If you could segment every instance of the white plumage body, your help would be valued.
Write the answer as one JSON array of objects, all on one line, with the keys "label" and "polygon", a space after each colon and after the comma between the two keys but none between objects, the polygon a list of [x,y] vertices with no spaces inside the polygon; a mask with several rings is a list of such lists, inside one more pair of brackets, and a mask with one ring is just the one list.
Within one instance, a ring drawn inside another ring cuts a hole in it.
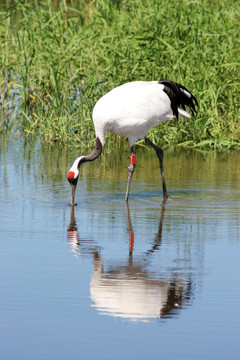
[{"label": "white plumage body", "polygon": [[[175,117],[171,108],[171,103],[167,94],[163,91],[164,85],[160,84],[156,81],[138,81],[134,82],[128,83],[115,88],[98,100],[93,110],[93,119],[96,135],[100,140],[103,145],[106,131],[127,137],[131,146],[133,146],[136,141],[144,137],[149,130],[151,128],[162,122],[169,120]],[[183,111],[182,115],[190,117],[188,113]]]}]

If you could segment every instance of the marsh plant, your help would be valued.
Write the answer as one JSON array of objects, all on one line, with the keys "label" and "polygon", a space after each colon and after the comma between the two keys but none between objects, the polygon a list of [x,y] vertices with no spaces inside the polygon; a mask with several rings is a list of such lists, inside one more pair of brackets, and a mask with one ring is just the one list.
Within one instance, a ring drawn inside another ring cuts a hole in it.
[{"label": "marsh plant", "polygon": [[[92,109],[98,98],[114,87],[129,81],[170,79],[183,84],[198,97],[200,108],[196,118],[176,120],[162,124],[151,131],[150,138],[161,145],[174,144],[195,147],[222,148],[240,148],[240,79],[239,75],[240,55],[239,27],[240,23],[240,2],[232,0],[157,0],[145,0],[51,1],[36,1],[11,1],[1,2],[0,25],[1,46],[0,59],[0,132],[5,133],[18,133],[33,137],[38,136],[42,142],[50,143],[57,141],[67,144],[91,144],[94,139],[94,131],[91,117]],[[117,137],[109,136],[108,144],[124,141]]]}]

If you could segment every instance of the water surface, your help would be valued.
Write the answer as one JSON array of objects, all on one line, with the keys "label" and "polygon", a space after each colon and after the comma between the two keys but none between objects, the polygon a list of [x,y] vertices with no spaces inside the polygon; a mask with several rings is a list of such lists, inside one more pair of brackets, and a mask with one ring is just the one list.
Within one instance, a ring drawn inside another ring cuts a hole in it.
[{"label": "water surface", "polygon": [[219,154],[188,151],[179,148],[165,153],[165,172],[168,190],[171,197],[163,209],[161,205],[161,189],[158,162],[152,149],[136,150],[136,169],[134,174],[128,207],[124,200],[129,159],[129,151],[107,153],[93,163],[83,164],[76,195],[77,207],[70,209],[70,190],[65,176],[74,158],[82,154],[59,148],[44,148],[39,144],[24,143],[19,139],[1,140],[0,151],[0,174],[1,178],[0,197],[0,251],[0,358],[8,360],[23,359],[121,359],[125,357],[135,359],[239,359],[240,353],[239,336],[240,330],[239,285],[240,261],[240,153]]}]

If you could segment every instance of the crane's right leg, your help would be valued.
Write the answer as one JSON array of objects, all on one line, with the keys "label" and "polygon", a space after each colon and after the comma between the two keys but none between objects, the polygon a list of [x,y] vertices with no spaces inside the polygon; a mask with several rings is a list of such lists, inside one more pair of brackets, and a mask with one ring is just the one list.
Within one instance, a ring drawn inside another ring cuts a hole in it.
[{"label": "crane's right leg", "polygon": [[126,192],[125,201],[128,201],[129,194],[131,182],[133,174],[135,167],[135,161],[134,146],[132,146],[131,149],[130,161],[130,165],[128,167],[128,173],[129,171],[128,180]]},{"label": "crane's right leg", "polygon": [[164,204],[169,196],[167,193],[167,190],[165,180],[163,165],[163,150],[155,145],[155,144],[151,142],[151,140],[146,137],[144,138],[146,142],[147,143],[155,150],[159,160],[161,175],[162,180],[163,196],[163,202]]}]

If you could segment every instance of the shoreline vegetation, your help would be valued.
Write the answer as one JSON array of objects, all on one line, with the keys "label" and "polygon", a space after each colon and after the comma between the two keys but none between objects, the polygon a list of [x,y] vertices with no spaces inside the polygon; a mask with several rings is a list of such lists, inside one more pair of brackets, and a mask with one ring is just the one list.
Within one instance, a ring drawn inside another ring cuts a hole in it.
[{"label": "shoreline vegetation", "polygon": [[[91,114],[94,105],[99,98],[114,87],[126,82],[138,80],[156,80],[169,79],[183,84],[197,97],[200,107],[195,118],[168,121],[151,130],[149,136],[151,140],[162,146],[177,145],[188,147],[210,149],[240,149],[240,39],[239,35],[240,15],[240,3],[236,0],[199,0],[163,1],[149,0],[49,1],[9,1],[0,1],[0,32],[1,40],[0,67],[0,134],[10,134],[17,133],[33,139],[38,136],[44,144],[60,143],[77,146],[92,146],[95,138]],[[124,142],[123,138],[109,135],[106,142],[108,146]]]}]

